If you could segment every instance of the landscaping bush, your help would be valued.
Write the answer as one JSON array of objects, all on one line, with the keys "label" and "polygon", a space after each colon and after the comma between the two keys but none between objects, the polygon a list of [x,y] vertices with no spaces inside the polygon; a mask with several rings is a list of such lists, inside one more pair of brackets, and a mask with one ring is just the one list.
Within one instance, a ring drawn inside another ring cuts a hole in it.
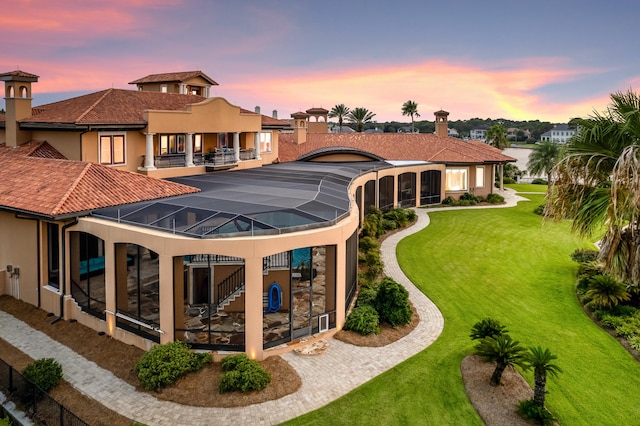
[{"label": "landscaping bush", "polygon": [[636,351],[640,351],[640,336],[637,335],[631,338],[630,338],[628,342],[631,348],[635,349]]},{"label": "landscaping bush", "polygon": [[397,207],[383,214],[383,218],[387,220],[393,221],[396,225],[396,227],[403,227],[409,224],[409,220],[407,214],[407,209]]},{"label": "landscaping bush", "polygon": [[382,229],[386,232],[386,231],[393,230],[398,228],[398,224],[393,220],[386,219],[382,219],[381,224]]},{"label": "landscaping bush", "polygon": [[453,206],[457,205],[457,201],[451,196],[449,196],[442,200],[441,204],[445,205],[449,205]]},{"label": "landscaping bush", "polygon": [[365,306],[363,305],[375,306],[375,302],[377,295],[377,289],[373,287],[362,287],[359,292],[356,303],[356,306]]},{"label": "landscaping bush", "polygon": [[236,391],[240,391],[244,393],[264,389],[271,382],[271,376],[257,361],[249,359],[246,354],[239,354],[224,358],[221,363],[222,367],[225,372],[221,379],[219,386],[220,393]]},{"label": "landscaping bush", "polygon": [[370,305],[363,305],[359,306],[356,306],[348,316],[345,322],[344,329],[356,332],[362,335],[377,334],[380,332],[379,321],[379,317],[378,313],[374,307]]},{"label": "landscaping bush", "polygon": [[478,203],[479,202],[479,198],[476,196],[467,192],[465,192],[465,193],[461,195],[459,200],[462,201],[469,201],[470,203],[470,205],[474,205]]},{"label": "landscaping bush", "polygon": [[161,345],[156,345],[144,354],[136,364],[135,369],[136,374],[145,389],[150,390],[156,390],[174,383],[176,380],[189,372],[197,371],[203,368],[207,364],[213,361],[210,353],[197,353],[191,352],[189,348],[185,343],[179,342],[172,342]]},{"label": "landscaping bush", "polygon": [[546,185],[548,184],[547,180],[546,180],[542,178],[535,178],[534,180],[533,178],[532,184],[541,185]]},{"label": "landscaping bush", "polygon": [[594,304],[602,308],[613,308],[623,301],[627,301],[630,299],[630,295],[627,291],[624,283],[618,281],[610,275],[594,275],[589,281],[589,289],[587,290],[586,295]]},{"label": "landscaping bush", "polygon": [[408,301],[408,291],[401,285],[394,280],[387,277],[382,280],[379,287],[376,302],[376,307],[381,321],[385,321],[394,327],[411,322],[412,311]]},{"label": "landscaping bush", "polygon": [[410,223],[415,221],[417,217],[416,211],[412,209],[407,209],[405,210],[407,219],[409,222]]},{"label": "landscaping bush", "polygon": [[0,426],[11,426],[11,422],[9,417],[0,417]]},{"label": "landscaping bush", "polygon": [[508,331],[505,326],[500,323],[500,322],[489,317],[488,317],[473,325],[471,330],[470,337],[473,340],[482,339],[488,337],[496,337],[507,333]]},{"label": "landscaping bush", "polygon": [[457,203],[458,206],[469,206],[474,205],[471,200],[459,200]]},{"label": "landscaping bush", "polygon": [[359,239],[359,249],[364,253],[366,253],[372,250],[379,249],[380,245],[376,239],[370,236],[365,236],[365,237]]},{"label": "landscaping bush", "polygon": [[504,202],[504,197],[501,195],[496,193],[492,193],[487,195],[487,202],[491,204],[503,204]]},{"label": "landscaping bush", "polygon": [[546,425],[553,424],[554,419],[551,413],[543,407],[536,404],[533,399],[528,400],[524,400],[519,402],[518,406],[517,411],[524,419],[533,421],[539,424]]},{"label": "landscaping bush", "polygon": [[541,205],[540,205],[534,209],[533,213],[537,215],[543,216],[544,215],[545,205],[543,204]]},{"label": "landscaping bush", "polygon": [[376,251],[371,251],[365,254],[365,264],[367,267],[367,272],[366,272],[371,279],[375,279],[382,273],[383,269],[383,263],[381,259],[380,253],[377,249]]},{"label": "landscaping bush", "polygon": [[360,272],[358,275],[358,285],[362,288],[375,288],[377,287],[377,283],[375,282],[375,278],[371,277],[368,272]]},{"label": "landscaping bush", "polygon": [[514,179],[509,177],[503,177],[503,184],[515,184],[518,182]]},{"label": "landscaping bush", "polygon": [[570,256],[573,261],[580,263],[586,263],[596,261],[598,256],[599,252],[598,250],[590,249],[576,249]]},{"label": "landscaping bush", "polygon": [[62,366],[54,358],[43,358],[34,361],[28,365],[22,372],[23,375],[42,390],[46,392],[58,385],[63,376]]}]

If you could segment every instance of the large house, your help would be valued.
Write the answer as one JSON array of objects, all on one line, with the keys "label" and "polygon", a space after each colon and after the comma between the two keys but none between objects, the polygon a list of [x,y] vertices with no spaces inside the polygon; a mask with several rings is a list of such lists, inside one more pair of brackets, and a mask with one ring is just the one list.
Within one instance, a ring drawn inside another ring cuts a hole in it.
[{"label": "large house", "polygon": [[371,205],[387,210],[396,206],[413,207],[438,203],[446,196],[458,197],[468,191],[483,196],[493,192],[495,171],[514,159],[485,144],[448,137],[447,111],[436,111],[436,134],[336,134],[327,132],[327,110],[316,108],[291,114],[293,124],[230,104],[225,99],[208,97],[210,86],[217,83],[200,71],[151,75],[132,82],[138,90],[109,89],[37,107],[31,106],[32,86],[40,77],[20,71],[0,74],[5,84],[6,113],[0,119],[0,291],[55,314],[54,321],[71,318],[125,342],[147,349],[151,344],[182,340],[197,348],[215,351],[243,351],[256,360],[285,351],[298,339],[341,329],[357,287],[358,231],[366,209]]},{"label": "large house", "polygon": [[569,139],[575,135],[576,131],[568,126],[568,124],[560,124],[555,126],[550,130],[542,134],[541,135],[541,141],[549,141],[560,144],[566,144]]}]

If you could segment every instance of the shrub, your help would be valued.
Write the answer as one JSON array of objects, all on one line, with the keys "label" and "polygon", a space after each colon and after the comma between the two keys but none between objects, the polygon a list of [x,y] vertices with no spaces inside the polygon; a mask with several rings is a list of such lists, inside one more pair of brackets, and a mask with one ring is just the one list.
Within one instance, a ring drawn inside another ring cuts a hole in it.
[{"label": "shrub", "polygon": [[503,184],[514,184],[518,182],[514,179],[509,177],[504,176],[506,177],[503,177]]},{"label": "shrub", "polygon": [[548,184],[547,180],[546,180],[542,178],[535,178],[534,180],[533,178],[532,184],[541,185],[546,185]]},{"label": "shrub", "polygon": [[542,216],[544,215],[545,205],[540,205],[534,209],[533,212],[534,214]]},{"label": "shrub", "polygon": [[22,372],[25,377],[45,392],[50,390],[59,384],[63,374],[62,367],[54,358],[43,358],[34,361],[28,365]]},{"label": "shrub", "polygon": [[459,200],[461,201],[466,200],[470,201],[473,206],[479,202],[479,198],[473,194],[466,192],[460,196]]},{"label": "shrub", "polygon": [[0,426],[11,426],[11,422],[9,417],[0,417]]},{"label": "shrub", "polygon": [[366,236],[362,238],[361,238],[359,242],[359,249],[364,253],[366,253],[372,250],[379,249],[380,245],[376,239],[370,236]]},{"label": "shrub", "polygon": [[359,284],[361,288],[373,288],[377,287],[377,285],[374,278],[370,276],[371,275],[367,272],[360,272],[358,275],[358,284]]},{"label": "shrub", "polygon": [[453,206],[457,205],[457,201],[451,196],[449,196],[442,200],[441,204],[445,205],[449,205]]},{"label": "shrub", "polygon": [[387,231],[396,229],[398,228],[398,224],[393,220],[386,219],[382,219],[381,224],[383,231]]},{"label": "shrub", "polygon": [[459,206],[470,206],[475,204],[472,204],[472,201],[468,200],[459,200],[457,204]]},{"label": "shrub", "polygon": [[416,220],[417,216],[416,211],[411,209],[407,209],[405,210],[407,219],[409,222],[410,223]]},{"label": "shrub", "polygon": [[356,306],[363,306],[365,305],[374,306],[377,295],[377,289],[373,287],[364,287],[361,288],[356,301]]},{"label": "shrub", "polygon": [[626,322],[623,319],[623,323],[615,328],[616,334],[620,337],[624,339],[628,339],[637,335],[638,329],[637,324]]},{"label": "shrub", "polygon": [[616,306],[621,302],[626,301],[630,299],[630,295],[627,291],[624,283],[618,281],[610,275],[594,275],[589,281],[589,288],[585,295],[590,298],[594,304],[603,308],[612,308]]},{"label": "shrub", "polygon": [[637,335],[631,338],[630,338],[628,342],[631,348],[635,349],[636,351],[640,351],[640,336]]},{"label": "shrub", "polygon": [[403,208],[394,208],[383,215],[384,219],[392,221],[396,224],[396,227],[402,227],[406,226],[409,222],[407,215],[407,210]]},{"label": "shrub", "polygon": [[380,332],[379,321],[379,317],[378,313],[374,307],[370,305],[361,305],[354,308],[345,321],[344,329],[356,332],[362,335],[377,334]]},{"label": "shrub", "polygon": [[197,371],[203,368],[207,364],[213,361],[210,353],[197,353],[191,352],[189,348],[185,343],[177,341],[161,345],[156,345],[143,355],[136,364],[135,371],[144,388],[148,390],[156,390],[174,383],[176,380],[189,372]]},{"label": "shrub", "polygon": [[471,330],[470,337],[473,340],[482,339],[486,337],[494,337],[505,334],[509,331],[500,322],[491,318],[487,317],[473,325]]},{"label": "shrub", "polygon": [[244,353],[223,358],[222,363],[222,367],[225,372],[219,384],[219,389],[220,393],[236,391],[240,391],[244,393],[264,389],[271,382],[271,376],[257,361],[249,359]]},{"label": "shrub", "polygon": [[376,308],[381,320],[387,322],[394,327],[411,322],[412,311],[408,301],[408,291],[401,285],[394,280],[388,277],[383,279],[379,287],[376,302]]},{"label": "shrub", "polygon": [[598,250],[590,249],[576,249],[570,256],[573,261],[580,263],[586,263],[596,261],[598,256],[599,252]]},{"label": "shrub", "polygon": [[602,311],[598,311],[600,314],[599,320],[604,327],[612,329],[616,329],[619,327],[623,326],[625,322],[623,318],[606,313],[602,313]]},{"label": "shrub", "polygon": [[503,204],[504,202],[504,197],[499,194],[495,193],[492,193],[487,195],[487,202],[491,204]]},{"label": "shrub", "polygon": [[527,420],[531,420],[539,424],[548,425],[553,424],[554,419],[551,413],[545,408],[540,406],[535,403],[533,399],[528,400],[524,400],[519,402],[518,406],[517,411],[523,418]]},{"label": "shrub", "polygon": [[369,251],[365,256],[365,264],[367,267],[367,273],[370,278],[374,279],[382,273],[383,269],[383,263],[381,259],[379,251]]}]

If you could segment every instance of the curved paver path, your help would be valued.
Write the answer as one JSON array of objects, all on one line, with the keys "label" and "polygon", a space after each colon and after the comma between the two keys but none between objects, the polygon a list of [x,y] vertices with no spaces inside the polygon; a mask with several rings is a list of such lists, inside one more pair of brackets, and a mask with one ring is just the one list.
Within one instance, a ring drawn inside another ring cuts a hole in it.
[{"label": "curved paver path", "polygon": [[[5,312],[0,311],[0,337],[35,359],[53,357],[62,364],[65,379],[81,392],[123,415],[149,425],[209,425],[213,422],[222,424],[229,423],[240,425],[277,424],[321,407],[345,394],[424,349],[436,340],[442,331],[444,324],[443,317],[435,305],[409,281],[400,268],[395,255],[397,242],[408,235],[419,231],[429,225],[429,217],[426,210],[418,209],[418,220],[413,226],[392,235],[384,240],[381,247],[385,273],[406,287],[410,298],[420,317],[419,325],[408,335],[398,341],[384,347],[376,348],[354,346],[332,338],[327,352],[319,356],[301,356],[291,352],[281,356],[298,372],[302,380],[302,386],[298,391],[277,400],[237,408],[208,408],[187,406],[160,400],[148,394],[139,392],[132,386],[61,344]],[[516,197],[513,192],[505,192],[506,205],[495,207],[505,207],[515,205]],[[214,384],[210,384],[210,392],[217,392]]]}]

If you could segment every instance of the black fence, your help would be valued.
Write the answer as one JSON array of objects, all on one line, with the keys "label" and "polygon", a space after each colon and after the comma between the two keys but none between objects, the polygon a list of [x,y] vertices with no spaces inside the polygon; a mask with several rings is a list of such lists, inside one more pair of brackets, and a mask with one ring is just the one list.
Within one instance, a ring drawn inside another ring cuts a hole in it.
[{"label": "black fence", "polygon": [[26,378],[20,373],[2,360],[0,360],[0,390],[35,422],[42,425],[63,426],[88,426],[88,424],[79,418]]}]

